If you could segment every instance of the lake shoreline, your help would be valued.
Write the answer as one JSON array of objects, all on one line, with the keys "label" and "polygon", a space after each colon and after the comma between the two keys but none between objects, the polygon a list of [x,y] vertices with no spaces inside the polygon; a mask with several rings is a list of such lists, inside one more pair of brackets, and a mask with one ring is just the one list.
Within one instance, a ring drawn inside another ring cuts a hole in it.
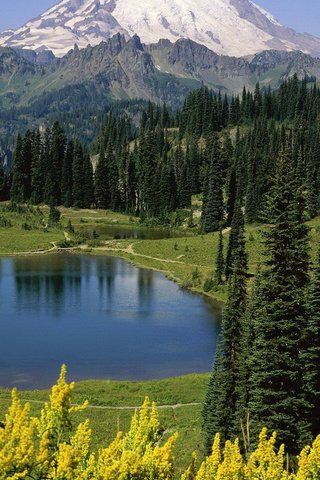
[{"label": "lake shoreline", "polygon": [[62,253],[76,254],[98,256],[116,257],[124,260],[135,267],[158,272],[164,274],[169,281],[173,281],[175,283],[182,289],[196,295],[199,295],[205,298],[213,301],[219,305],[222,309],[225,304],[225,300],[215,294],[189,286],[185,286],[180,278],[174,276],[170,270],[163,269],[140,263],[137,259],[131,258],[124,252],[120,250],[118,252],[106,249],[104,251],[102,246],[100,251],[99,249],[85,245],[67,248],[62,248],[55,246],[47,250],[20,252],[16,252],[0,253],[0,259],[8,257],[12,258],[17,257],[26,257],[52,255]]},{"label": "lake shoreline", "polygon": [[121,252],[115,254],[111,254],[114,253],[107,250],[106,249],[105,253],[101,253],[92,249],[92,251],[80,252],[72,251],[75,253],[85,253],[91,255],[103,255],[115,257],[120,258],[126,261],[135,267],[153,271],[161,273],[165,275],[168,280],[173,282],[177,284],[182,290],[185,290],[195,295],[201,296],[208,300],[212,301],[216,304],[222,309],[226,302],[220,298],[209,292],[202,291],[194,287],[184,286],[181,280],[177,277],[173,276],[170,270],[161,269],[143,264],[144,263],[139,263],[139,261],[135,259],[129,258],[125,255],[121,254]]}]

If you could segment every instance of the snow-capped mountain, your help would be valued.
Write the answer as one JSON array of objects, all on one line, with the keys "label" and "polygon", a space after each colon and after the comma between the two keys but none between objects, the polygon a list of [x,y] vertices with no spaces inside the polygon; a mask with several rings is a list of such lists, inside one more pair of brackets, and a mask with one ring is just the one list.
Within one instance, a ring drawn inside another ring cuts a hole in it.
[{"label": "snow-capped mountain", "polygon": [[177,40],[181,38],[187,38],[204,45],[219,54],[241,57],[265,50],[299,50],[316,56],[320,55],[320,39],[307,34],[300,34],[281,25],[272,15],[250,0],[62,0],[37,18],[30,21],[16,31],[9,30],[0,34],[0,45],[41,51],[50,49],[58,56],[64,56],[76,43],[81,49],[89,44],[95,45],[119,32],[129,38],[136,34],[147,44],[155,43],[162,39]]}]

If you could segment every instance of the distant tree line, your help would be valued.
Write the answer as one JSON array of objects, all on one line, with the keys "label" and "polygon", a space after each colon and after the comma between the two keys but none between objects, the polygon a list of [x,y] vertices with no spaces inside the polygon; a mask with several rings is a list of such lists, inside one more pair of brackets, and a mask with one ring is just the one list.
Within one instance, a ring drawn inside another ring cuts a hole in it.
[{"label": "distant tree line", "polygon": [[253,93],[244,89],[241,96],[228,97],[216,94],[204,87],[189,94],[181,111],[171,112],[166,106],[158,107],[149,102],[142,111],[138,128],[133,119],[123,114],[109,113],[90,149],[96,158],[94,173],[88,149],[77,140],[70,139],[57,122],[43,133],[27,131],[24,137],[18,136],[13,167],[2,191],[2,198],[10,196],[15,201],[43,202],[71,206],[108,208],[147,218],[155,217],[165,222],[171,212],[179,208],[190,208],[193,194],[203,194],[202,231],[207,233],[231,226],[237,201],[242,200],[245,213],[245,221],[250,223],[262,220],[273,181],[277,157],[286,138],[291,145],[295,173],[306,193],[308,214],[311,218],[319,214],[320,202],[320,129],[317,121],[320,108],[320,94],[318,89],[295,76],[283,84],[277,91],[263,90],[257,85]]}]

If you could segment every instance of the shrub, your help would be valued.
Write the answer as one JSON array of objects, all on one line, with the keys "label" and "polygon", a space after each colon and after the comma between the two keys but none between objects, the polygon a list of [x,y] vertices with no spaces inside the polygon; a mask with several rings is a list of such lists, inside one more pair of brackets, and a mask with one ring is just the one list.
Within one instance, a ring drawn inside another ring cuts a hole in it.
[{"label": "shrub", "polygon": [[59,224],[61,216],[61,213],[58,208],[54,207],[56,206],[51,205],[50,207],[48,223],[50,224],[48,225],[55,225]]},{"label": "shrub", "polygon": [[12,222],[8,219],[5,217],[1,215],[0,216],[0,227],[3,228],[11,228],[12,226]]}]

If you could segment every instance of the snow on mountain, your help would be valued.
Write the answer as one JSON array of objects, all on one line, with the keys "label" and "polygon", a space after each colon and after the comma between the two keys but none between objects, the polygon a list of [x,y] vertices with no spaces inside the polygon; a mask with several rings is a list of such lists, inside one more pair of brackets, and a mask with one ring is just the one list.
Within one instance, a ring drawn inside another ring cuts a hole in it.
[{"label": "snow on mountain", "polygon": [[277,26],[282,26],[280,22],[269,12],[252,1],[250,0],[250,2],[252,5],[254,7],[259,10],[261,14],[265,16],[270,22]]},{"label": "snow on mountain", "polygon": [[181,38],[187,38],[204,45],[219,54],[238,56],[250,55],[265,50],[299,50],[315,55],[320,55],[320,39],[306,34],[299,34],[282,26],[271,14],[250,0],[62,0],[37,18],[29,22],[17,30],[0,33],[0,45],[30,49],[38,51],[50,49],[58,56],[62,56],[77,44],[81,49],[89,44],[95,45],[119,32],[128,38],[136,34],[146,43],[155,43],[162,39],[177,40]]}]

